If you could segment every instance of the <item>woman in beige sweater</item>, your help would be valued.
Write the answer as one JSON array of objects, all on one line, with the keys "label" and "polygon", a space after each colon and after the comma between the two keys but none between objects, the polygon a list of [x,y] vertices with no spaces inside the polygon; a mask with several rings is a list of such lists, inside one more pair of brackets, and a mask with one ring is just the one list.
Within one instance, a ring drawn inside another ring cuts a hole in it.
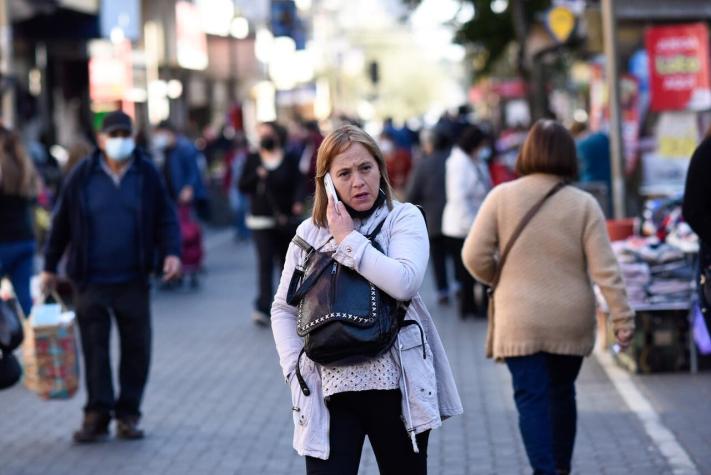
[{"label": "woman in beige sweater", "polygon": [[[512,376],[515,400],[519,414],[519,426],[530,462],[536,474],[569,474],[576,429],[575,381],[584,357],[593,350],[595,331],[595,301],[592,284],[599,286],[609,306],[613,329],[619,344],[624,347],[630,343],[634,326],[634,315],[628,304],[623,282],[608,239],[603,213],[592,196],[571,186],[565,186],[546,201],[522,232],[510,251],[494,294],[487,338],[487,356],[506,361]],[[553,121],[543,119],[533,126],[516,164],[519,179],[495,188],[485,200],[464,244],[462,255],[465,266],[477,280],[491,285],[498,269],[499,257],[525,214],[558,183],[574,179],[578,173],[574,140],[563,126]]]}]

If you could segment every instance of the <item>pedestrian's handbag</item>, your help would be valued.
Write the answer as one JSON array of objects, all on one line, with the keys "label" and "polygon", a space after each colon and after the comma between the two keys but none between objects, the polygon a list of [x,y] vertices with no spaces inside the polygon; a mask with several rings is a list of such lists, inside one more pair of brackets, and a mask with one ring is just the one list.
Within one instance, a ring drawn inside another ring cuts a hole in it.
[{"label": "pedestrian's handbag", "polygon": [[25,373],[24,385],[44,399],[66,399],[71,397],[77,392],[79,381],[79,371],[74,312],[68,311],[55,292],[53,296],[58,303],[47,303],[44,298],[34,305],[29,319],[25,320],[25,340],[22,346],[22,350]]},{"label": "pedestrian's handbag", "polygon": [[9,353],[18,347],[22,343],[24,334],[23,333],[21,311],[16,301],[6,301],[0,298],[0,350]]},{"label": "pedestrian's handbag", "polygon": [[13,353],[9,351],[0,351],[0,390],[9,388],[17,383],[21,377],[22,373],[22,369],[19,363]]},{"label": "pedestrian's handbag", "polygon": [[493,355],[494,317],[495,307],[494,294],[500,280],[502,269],[514,244],[521,234],[524,229],[542,207],[546,201],[559,191],[566,186],[567,182],[560,182],[551,189],[529,210],[515,229],[504,250],[499,260],[497,268],[491,283],[487,291],[489,295],[488,318],[488,326],[486,342],[486,356],[490,359]]},{"label": "pedestrian's handbag", "polygon": [[[393,345],[400,328],[417,322],[403,320],[410,302],[398,301],[381,290],[357,272],[335,261],[331,254],[316,250],[300,237],[296,235],[292,241],[306,252],[305,261],[294,270],[287,295],[287,303],[298,307],[297,334],[304,338],[304,347],[299,356],[305,354],[314,362],[324,365],[338,366],[357,363],[381,355]],[[375,238],[384,224],[384,220],[367,237],[375,248],[382,252]],[[308,396],[310,392],[300,373],[297,360],[296,376],[303,393]]]}]

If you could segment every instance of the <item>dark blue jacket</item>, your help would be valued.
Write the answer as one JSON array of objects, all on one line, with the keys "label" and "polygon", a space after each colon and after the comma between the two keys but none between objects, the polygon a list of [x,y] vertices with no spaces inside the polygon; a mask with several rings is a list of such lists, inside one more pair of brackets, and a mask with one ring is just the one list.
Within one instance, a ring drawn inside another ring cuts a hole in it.
[{"label": "dark blue jacket", "polygon": [[[63,254],[68,248],[67,274],[79,286],[86,284],[88,271],[88,242],[89,236],[87,210],[87,185],[91,172],[101,159],[101,152],[96,150],[76,166],[67,178],[54,210],[51,228],[45,251],[44,270],[54,273]],[[180,256],[180,232],[175,208],[155,167],[140,149],[135,149],[134,154],[135,164],[139,173],[139,187],[141,191],[139,229],[139,262],[140,268],[146,276],[152,271],[156,262],[161,262],[155,258],[169,255]]]},{"label": "dark blue jacket", "polygon": [[173,194],[172,198],[176,200],[181,190],[188,185],[192,187],[195,201],[201,201],[207,199],[207,194],[200,173],[198,162],[200,155],[199,150],[185,137],[179,135],[176,142],[175,146],[166,150],[165,165],[168,184],[170,193]]}]

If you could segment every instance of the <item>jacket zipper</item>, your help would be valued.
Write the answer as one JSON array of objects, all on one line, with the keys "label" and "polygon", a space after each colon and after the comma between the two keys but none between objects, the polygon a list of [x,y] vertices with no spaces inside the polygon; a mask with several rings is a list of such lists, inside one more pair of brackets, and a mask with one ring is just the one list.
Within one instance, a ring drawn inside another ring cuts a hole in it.
[{"label": "jacket zipper", "polygon": [[415,430],[412,421],[411,410],[409,400],[409,395],[405,371],[402,356],[402,347],[399,335],[398,336],[398,350],[400,361],[400,365],[403,381],[403,385],[405,401],[405,406],[406,410],[405,419],[406,430],[409,435],[412,445],[414,453],[419,453],[419,449],[417,445]]}]

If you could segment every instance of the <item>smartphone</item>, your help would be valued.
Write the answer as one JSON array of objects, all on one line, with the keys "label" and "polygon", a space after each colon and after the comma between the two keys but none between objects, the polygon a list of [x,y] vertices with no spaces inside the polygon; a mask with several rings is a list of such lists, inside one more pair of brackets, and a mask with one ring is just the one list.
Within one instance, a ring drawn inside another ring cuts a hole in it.
[{"label": "smartphone", "polygon": [[332,198],[334,201],[334,203],[338,203],[339,201],[330,173],[327,172],[325,176],[324,177],[324,183],[326,191]]}]

